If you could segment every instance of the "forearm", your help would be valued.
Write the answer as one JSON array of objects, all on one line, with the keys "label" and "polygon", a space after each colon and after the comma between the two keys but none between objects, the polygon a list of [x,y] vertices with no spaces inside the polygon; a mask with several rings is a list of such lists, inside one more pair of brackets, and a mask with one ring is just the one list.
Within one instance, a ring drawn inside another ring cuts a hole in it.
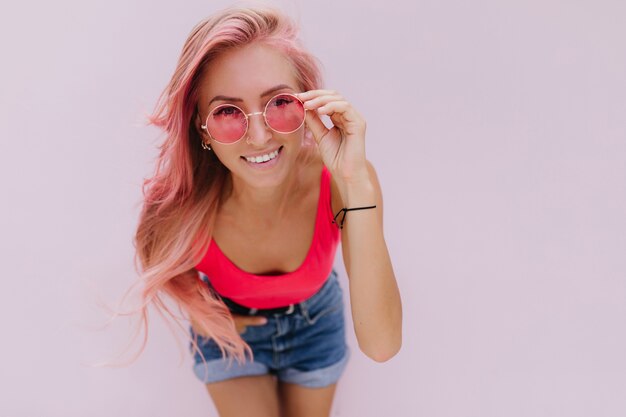
[{"label": "forearm", "polygon": [[349,277],[351,307],[355,331],[361,350],[374,360],[384,361],[395,355],[400,348],[402,340],[402,309],[400,295],[383,233],[382,216],[382,201],[375,191],[377,189],[368,180],[356,186],[342,186],[342,198],[347,208],[377,205],[375,209],[353,211],[347,212],[342,231],[342,241],[349,242],[344,249],[344,259]]}]

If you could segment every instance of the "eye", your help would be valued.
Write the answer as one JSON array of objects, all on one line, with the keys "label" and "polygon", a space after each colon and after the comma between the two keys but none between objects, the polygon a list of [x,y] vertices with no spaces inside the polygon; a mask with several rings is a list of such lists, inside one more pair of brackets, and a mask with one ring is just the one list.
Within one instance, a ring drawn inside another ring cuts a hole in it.
[{"label": "eye", "polygon": [[271,100],[270,105],[276,107],[281,107],[286,106],[292,103],[293,103],[294,99],[290,96],[284,95],[283,96],[279,96]]},{"label": "eye", "polygon": [[230,117],[237,116],[241,113],[239,109],[233,106],[221,106],[212,112],[213,117]]}]

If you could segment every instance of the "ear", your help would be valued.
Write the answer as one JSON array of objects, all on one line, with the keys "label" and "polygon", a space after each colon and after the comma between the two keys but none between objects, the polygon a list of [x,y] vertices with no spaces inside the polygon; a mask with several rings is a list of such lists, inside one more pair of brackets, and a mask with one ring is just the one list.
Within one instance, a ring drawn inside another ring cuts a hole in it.
[{"label": "ear", "polygon": [[202,125],[203,123],[200,117],[200,115],[198,111],[196,111],[193,117],[194,117],[194,125],[197,131],[201,138],[206,139],[208,139],[208,134],[206,130],[202,129]]}]

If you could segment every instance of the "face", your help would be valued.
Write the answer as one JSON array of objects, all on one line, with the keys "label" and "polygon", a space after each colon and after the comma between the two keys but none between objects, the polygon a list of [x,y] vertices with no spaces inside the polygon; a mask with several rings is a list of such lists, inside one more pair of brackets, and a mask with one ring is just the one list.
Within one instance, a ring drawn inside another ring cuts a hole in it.
[{"label": "face", "polygon": [[[205,141],[210,143],[212,150],[232,174],[233,182],[259,188],[274,187],[284,182],[292,172],[301,147],[304,127],[299,128],[292,133],[278,133],[268,127],[262,114],[248,115],[248,127],[244,137],[236,143],[226,144],[213,140],[201,126],[205,124],[207,117],[216,107],[228,104],[235,105],[247,114],[263,112],[269,100],[280,93],[300,93],[292,64],[280,52],[266,45],[254,44],[245,47],[229,51],[221,55],[210,63],[205,70],[199,85],[199,115],[195,121],[196,127]],[[220,117],[230,117],[233,107],[219,107]],[[284,105],[280,98],[277,102],[269,105]]]}]

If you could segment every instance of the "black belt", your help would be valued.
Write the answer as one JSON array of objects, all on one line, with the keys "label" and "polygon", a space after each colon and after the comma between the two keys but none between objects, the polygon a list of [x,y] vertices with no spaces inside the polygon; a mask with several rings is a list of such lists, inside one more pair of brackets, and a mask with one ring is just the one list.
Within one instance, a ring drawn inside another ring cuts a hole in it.
[{"label": "black belt", "polygon": [[287,315],[293,313],[296,309],[299,304],[291,304],[287,306],[268,309],[264,309],[250,308],[239,304],[228,298],[221,296],[221,298],[225,304],[233,313],[243,315],[256,315],[269,316],[277,314],[283,314]]}]

